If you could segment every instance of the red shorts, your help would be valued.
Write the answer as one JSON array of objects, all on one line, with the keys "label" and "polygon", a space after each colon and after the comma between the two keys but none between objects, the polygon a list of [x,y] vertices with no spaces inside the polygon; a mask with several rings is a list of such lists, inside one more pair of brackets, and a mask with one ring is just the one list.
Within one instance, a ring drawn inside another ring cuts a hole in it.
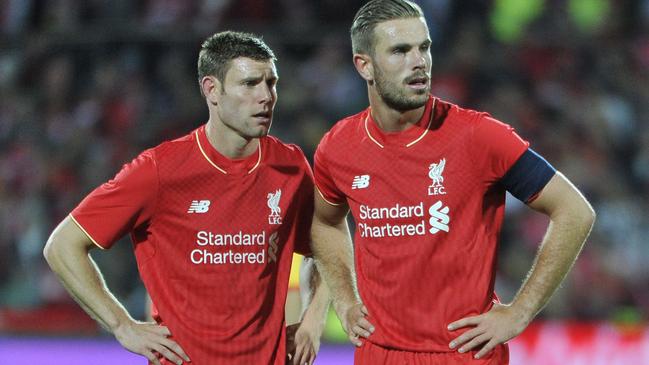
[{"label": "red shorts", "polygon": [[363,345],[355,350],[354,365],[466,365],[509,365],[509,353],[507,345],[499,345],[482,358],[477,360],[473,358],[477,351],[472,351],[462,354],[458,352],[439,353],[419,352],[414,352],[385,348],[367,341],[363,341]]}]

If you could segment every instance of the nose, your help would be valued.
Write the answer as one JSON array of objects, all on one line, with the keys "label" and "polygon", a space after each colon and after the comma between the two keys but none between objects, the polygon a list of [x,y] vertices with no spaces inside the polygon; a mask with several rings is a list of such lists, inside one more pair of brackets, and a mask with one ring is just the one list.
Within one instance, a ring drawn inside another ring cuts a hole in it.
[{"label": "nose", "polygon": [[425,70],[427,69],[427,52],[423,52],[419,49],[415,49],[412,56],[413,60],[412,61],[413,69],[416,70],[422,69]]},{"label": "nose", "polygon": [[274,97],[274,93],[272,87],[265,83],[260,83],[260,96],[259,103],[262,104],[266,104],[272,101]]}]

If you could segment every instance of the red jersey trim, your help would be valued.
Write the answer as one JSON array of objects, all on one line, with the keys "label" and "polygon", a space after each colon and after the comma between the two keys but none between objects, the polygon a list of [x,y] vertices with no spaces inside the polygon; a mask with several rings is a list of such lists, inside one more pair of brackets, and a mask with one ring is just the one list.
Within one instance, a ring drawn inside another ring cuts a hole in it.
[{"label": "red jersey trim", "polygon": [[106,250],[106,248],[105,248],[99,244],[97,242],[71,214],[68,215],[71,219],[82,231],[96,246],[103,250]]},{"label": "red jersey trim", "polygon": [[325,198],[325,197],[317,186],[315,188],[318,193],[322,198],[325,202],[333,206],[340,206],[343,204],[341,203],[334,203]]},{"label": "red jersey trim", "polygon": [[[437,98],[433,98],[433,102],[428,123],[422,134],[414,140],[406,144],[405,147],[410,147],[418,142],[425,137],[429,130],[432,124],[434,118]],[[381,148],[385,147],[376,139],[372,136],[369,130],[368,126],[369,118],[371,113],[369,110],[364,121],[364,125],[366,133],[371,140]]]},{"label": "red jersey trim", "polygon": [[[204,150],[201,144],[198,133],[198,130],[195,131],[195,136],[199,149],[206,160],[214,167],[219,171],[224,174],[229,174],[224,169],[220,167],[210,159]],[[262,156],[261,145],[261,140],[259,140],[258,153],[258,158],[256,163],[247,173],[249,174],[253,172],[260,164]]]}]

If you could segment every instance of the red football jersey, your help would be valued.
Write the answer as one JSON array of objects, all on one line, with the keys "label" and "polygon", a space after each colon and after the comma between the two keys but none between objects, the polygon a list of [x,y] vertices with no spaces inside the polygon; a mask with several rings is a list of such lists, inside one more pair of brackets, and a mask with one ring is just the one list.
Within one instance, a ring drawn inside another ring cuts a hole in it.
[{"label": "red football jersey", "polygon": [[272,137],[261,138],[259,150],[245,159],[231,160],[218,153],[208,141],[203,126],[185,137],[165,143],[144,152],[119,172],[115,178],[99,187],[84,199],[70,215],[99,247],[108,248],[120,237],[130,231],[140,274],[155,307],[155,318],[160,324],[168,326],[174,339],[180,344],[195,365],[214,364],[286,364],[284,309],[293,251],[309,255],[309,234],[313,205],[313,182],[310,168],[301,150],[293,145],[287,145]]},{"label": "red football jersey", "polygon": [[447,344],[461,332],[449,333],[447,325],[461,318],[488,311],[496,299],[494,284],[497,244],[504,212],[505,191],[498,181],[525,151],[529,144],[515,134],[512,128],[491,118],[487,114],[463,109],[455,105],[431,97],[419,122],[403,132],[384,133],[373,120],[369,109],[338,122],[323,138],[316,152],[314,169],[316,185],[324,198],[333,205],[348,202],[355,221],[355,263],[359,293],[370,314],[369,319],[377,328],[368,340],[382,346],[410,351],[437,352],[452,351]]}]

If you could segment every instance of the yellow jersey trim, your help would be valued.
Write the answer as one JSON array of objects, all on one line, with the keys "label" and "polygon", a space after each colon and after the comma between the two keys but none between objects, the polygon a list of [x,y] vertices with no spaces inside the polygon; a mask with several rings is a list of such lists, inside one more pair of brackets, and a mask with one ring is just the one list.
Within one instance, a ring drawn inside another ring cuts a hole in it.
[{"label": "yellow jersey trim", "polygon": [[322,198],[325,202],[333,206],[339,206],[342,204],[340,203],[336,204],[336,203],[331,202],[324,197],[324,196],[317,186],[316,185],[316,190],[318,193]]},{"label": "yellow jersey trim", "polygon": [[219,171],[224,174],[228,174],[225,170],[221,168],[212,161],[210,159],[204,150],[200,142],[200,141],[198,133],[198,129],[195,133],[196,140],[199,148],[205,159],[214,167]]},{"label": "yellow jersey trim", "polygon": [[82,231],[96,246],[103,250],[105,250],[107,249],[103,247],[96,242],[96,241],[71,214],[69,214],[69,216],[71,219]]}]

